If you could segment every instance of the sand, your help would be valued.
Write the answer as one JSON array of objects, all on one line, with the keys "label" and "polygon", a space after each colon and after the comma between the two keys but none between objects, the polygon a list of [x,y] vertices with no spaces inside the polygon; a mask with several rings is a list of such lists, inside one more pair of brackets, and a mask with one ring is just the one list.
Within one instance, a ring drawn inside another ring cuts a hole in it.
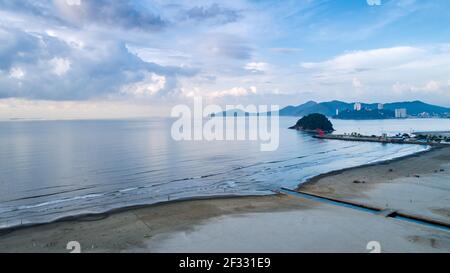
[{"label": "sand", "polygon": [[374,216],[360,211],[326,205],[312,204],[310,210],[301,210],[273,213],[255,213],[238,216],[224,216],[213,219],[188,231],[181,231],[158,235],[147,241],[145,247],[135,251],[170,252],[254,252],[258,253],[271,252],[292,253],[305,252],[368,252],[367,245],[373,241],[379,242],[381,252],[448,252],[450,248],[450,240],[449,233],[430,229],[378,215]]},{"label": "sand", "polygon": [[408,157],[404,159],[370,166],[364,166],[341,171],[337,171],[314,178],[299,188],[300,191],[365,204],[371,206],[399,211],[411,215],[415,215],[437,220],[450,224],[450,148],[438,148],[426,153]]},{"label": "sand", "polygon": [[272,196],[244,197],[197,200],[175,202],[127,210],[109,215],[104,215],[104,219],[79,219],[37,226],[13,231],[0,236],[0,252],[68,252],[65,247],[69,241],[77,241],[81,244],[83,252],[125,252],[144,248],[147,240],[158,234],[180,231],[187,231],[206,220],[225,215],[243,215],[250,213],[269,211],[277,212],[282,211],[307,209],[306,205],[292,198],[279,195]]},{"label": "sand", "polygon": [[[79,241],[83,252],[368,252],[366,246],[369,241],[379,241],[382,252],[450,252],[450,231],[373,214],[367,212],[286,195],[227,198],[183,201],[130,209],[120,212],[31,227],[0,233],[0,252],[69,252],[66,248],[68,241]],[[365,166],[319,176],[299,189],[303,191],[367,203],[449,221],[450,148],[442,148],[418,155],[371,166]],[[355,180],[366,182],[356,184]]]}]

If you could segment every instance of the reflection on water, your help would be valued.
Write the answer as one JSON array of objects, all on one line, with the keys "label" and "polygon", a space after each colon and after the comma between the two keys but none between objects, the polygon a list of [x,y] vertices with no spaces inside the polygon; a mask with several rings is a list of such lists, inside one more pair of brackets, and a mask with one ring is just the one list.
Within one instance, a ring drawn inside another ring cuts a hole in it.
[{"label": "reflection on water", "polygon": [[[295,123],[296,118],[280,118],[280,148],[274,152],[260,152],[260,143],[253,141],[239,141],[229,142],[217,141],[175,142],[170,135],[171,119],[96,121],[60,121],[0,122],[0,227],[48,221],[74,214],[99,212],[130,205],[145,204],[198,196],[226,195],[265,194],[279,187],[294,187],[309,177],[325,172],[407,154],[425,149],[421,146],[318,140],[305,133],[284,129]],[[380,121],[333,121],[338,133],[356,131],[369,134],[406,132],[413,130],[450,130],[450,120],[384,120]]]}]

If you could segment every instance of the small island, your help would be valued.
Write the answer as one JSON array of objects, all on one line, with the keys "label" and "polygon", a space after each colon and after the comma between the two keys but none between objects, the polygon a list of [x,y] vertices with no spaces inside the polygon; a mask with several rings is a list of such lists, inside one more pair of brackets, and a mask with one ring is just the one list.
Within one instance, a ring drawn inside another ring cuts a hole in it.
[{"label": "small island", "polygon": [[319,130],[324,132],[326,133],[330,133],[334,131],[333,125],[330,121],[325,115],[317,113],[313,113],[303,117],[299,120],[298,119],[297,123],[293,126],[288,129],[303,130],[301,131],[315,132]]}]

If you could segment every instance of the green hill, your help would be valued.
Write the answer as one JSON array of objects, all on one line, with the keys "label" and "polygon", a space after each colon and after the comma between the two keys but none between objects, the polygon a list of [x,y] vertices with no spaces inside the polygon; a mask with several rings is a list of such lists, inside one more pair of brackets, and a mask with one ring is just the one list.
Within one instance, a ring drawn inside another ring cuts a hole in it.
[{"label": "green hill", "polygon": [[319,129],[324,131],[325,132],[330,132],[334,131],[333,125],[332,124],[325,115],[323,115],[318,113],[314,113],[303,117],[299,120],[297,122],[294,126],[290,127],[289,129],[303,130],[308,131],[315,131]]}]

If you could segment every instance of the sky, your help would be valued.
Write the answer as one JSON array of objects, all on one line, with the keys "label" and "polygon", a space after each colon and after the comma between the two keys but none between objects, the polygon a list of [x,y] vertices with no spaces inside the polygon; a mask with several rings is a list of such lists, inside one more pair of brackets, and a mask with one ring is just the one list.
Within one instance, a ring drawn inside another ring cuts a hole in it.
[{"label": "sky", "polygon": [[450,107],[450,1],[446,0],[295,0],[291,1],[269,0],[237,0],[223,1],[203,0],[185,1],[163,0],[126,0],[118,1],[96,0],[0,0],[0,119],[21,118],[113,118],[169,115],[173,105],[191,103],[194,97],[202,97],[205,103],[224,104],[260,104],[297,105],[310,100],[321,101],[334,100],[376,102],[419,100]]}]

